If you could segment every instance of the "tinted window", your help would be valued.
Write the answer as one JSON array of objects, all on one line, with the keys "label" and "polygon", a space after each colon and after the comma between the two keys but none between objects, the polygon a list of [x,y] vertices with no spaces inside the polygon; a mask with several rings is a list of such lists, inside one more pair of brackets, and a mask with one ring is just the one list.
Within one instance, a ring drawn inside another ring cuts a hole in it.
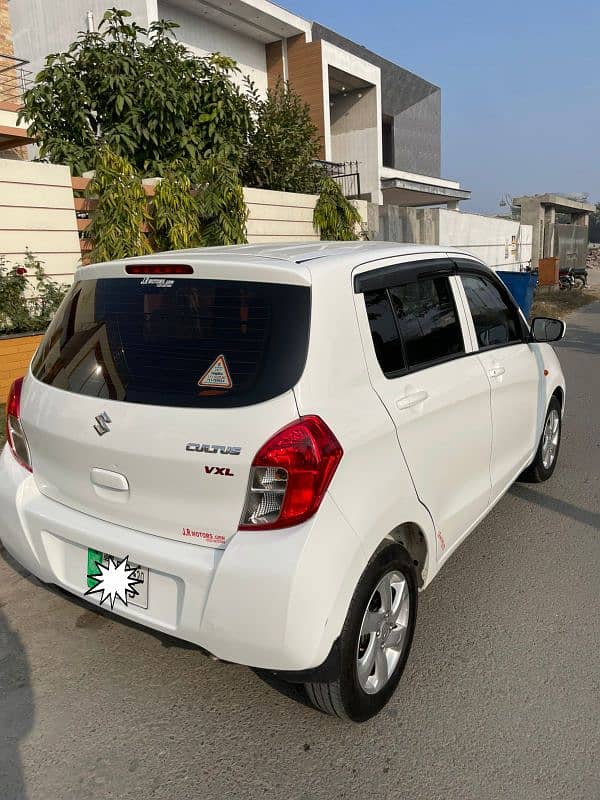
[{"label": "tinted window", "polygon": [[32,366],[34,375],[44,383],[75,393],[130,402],[170,406],[231,407],[261,402],[289,390],[298,380],[304,368],[308,345],[310,306],[310,291],[307,287],[261,283],[210,280],[146,278],[84,280],[75,284],[48,330]]},{"label": "tinted window", "polygon": [[389,298],[386,290],[376,290],[364,293],[365,301],[375,351],[380,365],[384,374],[388,375],[404,369],[405,364],[401,342],[396,321],[393,314]]},{"label": "tinted window", "polygon": [[411,368],[420,366],[456,355],[464,352],[464,343],[459,320],[448,279],[444,277],[418,280],[389,290],[391,300],[398,322],[408,364]]},{"label": "tinted window", "polygon": [[522,340],[522,330],[517,317],[517,313],[502,296],[501,290],[485,277],[478,275],[464,275],[461,277],[473,319],[479,347],[484,348],[501,346]]}]

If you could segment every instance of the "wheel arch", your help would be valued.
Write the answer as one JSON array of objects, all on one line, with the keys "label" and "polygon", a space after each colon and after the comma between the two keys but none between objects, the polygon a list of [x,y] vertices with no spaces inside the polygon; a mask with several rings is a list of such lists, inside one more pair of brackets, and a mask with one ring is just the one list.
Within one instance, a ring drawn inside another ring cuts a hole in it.
[{"label": "wheel arch", "polygon": [[420,526],[414,522],[405,522],[398,525],[391,531],[387,535],[382,542],[383,545],[386,541],[392,541],[403,546],[407,551],[413,562],[415,567],[419,588],[423,587],[427,581],[427,576],[429,564],[429,550],[426,535]]},{"label": "wheel arch", "polygon": [[552,393],[552,397],[556,397],[560,405],[562,411],[564,407],[564,403],[565,395],[563,388],[561,386],[557,386]]}]

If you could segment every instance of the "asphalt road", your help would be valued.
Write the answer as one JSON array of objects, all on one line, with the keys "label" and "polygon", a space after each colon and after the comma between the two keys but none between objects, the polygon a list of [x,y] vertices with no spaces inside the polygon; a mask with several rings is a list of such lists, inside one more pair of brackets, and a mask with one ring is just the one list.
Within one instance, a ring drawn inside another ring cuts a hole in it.
[{"label": "asphalt road", "polygon": [[198,651],[130,625],[42,585],[23,574],[6,553],[0,552],[0,799],[163,798],[284,798],[291,800],[354,798],[452,800],[580,800],[600,799],[600,307],[599,302],[570,317],[568,336],[559,348],[568,383],[568,408],[559,467],[546,486],[515,486],[451,560],[421,599],[415,644],[402,684],[385,712],[364,726],[345,725],[305,707],[301,692],[288,691],[245,668],[212,662]]}]

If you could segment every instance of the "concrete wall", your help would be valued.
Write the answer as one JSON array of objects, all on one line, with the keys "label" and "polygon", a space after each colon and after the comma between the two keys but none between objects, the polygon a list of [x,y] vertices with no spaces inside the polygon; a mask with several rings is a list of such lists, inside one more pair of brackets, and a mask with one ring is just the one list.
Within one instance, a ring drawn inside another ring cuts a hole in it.
[{"label": "concrete wall", "polygon": [[374,206],[378,213],[378,229],[371,228],[373,237],[378,240],[407,243],[424,244],[437,244],[439,240],[439,216],[430,209],[422,209],[410,208],[389,204],[383,206]]},{"label": "concrete wall", "polygon": [[379,228],[374,237],[380,240],[447,246],[462,249],[473,254],[495,269],[510,271],[529,265],[532,251],[532,227],[515,221],[439,209],[415,209],[388,205],[379,208]]},{"label": "concrete wall", "polygon": [[378,165],[379,149],[379,129],[377,125],[377,102],[376,87],[350,93],[345,97],[341,95],[335,96],[330,112],[331,146],[331,160],[336,162],[351,161],[358,161],[361,181],[361,193],[379,197],[379,169]]},{"label": "concrete wall", "polygon": [[42,0],[10,0],[9,7],[13,31],[15,56],[30,60],[30,68],[35,75],[41,69],[48,54],[64,51],[74,39],[78,31],[86,30],[86,17],[88,9],[94,14],[96,29],[105,11],[111,7],[126,8],[133,13],[133,21],[147,28],[149,10],[156,6],[155,0],[129,0],[125,3],[116,3],[112,0]]},{"label": "concrete wall", "polygon": [[313,227],[312,221],[314,208],[318,197],[314,195],[290,193],[249,188],[244,188],[244,195],[249,211],[249,216],[247,225],[248,241],[252,243],[295,241],[319,241],[319,235]]},{"label": "concrete wall", "polygon": [[265,45],[246,36],[220,26],[211,21],[172,4],[164,0],[158,0],[158,18],[170,19],[178,23],[181,27],[175,31],[177,38],[195,54],[201,56],[215,52],[219,52],[236,60],[242,73],[234,79],[242,86],[244,76],[248,75],[254,82],[261,93],[266,95],[267,85],[267,70]]},{"label": "concrete wall", "polygon": [[[11,263],[21,262],[27,247],[44,262],[48,274],[63,282],[69,282],[81,258],[69,168],[62,166],[21,162],[0,161],[0,255],[5,255]],[[320,237],[312,222],[317,195],[300,194],[245,188],[244,196],[249,212],[247,227],[248,241],[252,243],[295,241],[318,241]],[[354,201],[363,218],[367,221],[367,202]]]},{"label": "concrete wall", "polygon": [[463,248],[482,260],[490,267],[500,270],[517,270],[530,264],[532,251],[532,227],[515,221],[480,215],[437,209],[436,211],[439,218],[439,244]]},{"label": "concrete wall", "polygon": [[[545,228],[547,224],[553,224],[555,220],[555,214],[554,209],[546,209],[534,198],[523,198],[521,208],[521,222],[532,227],[533,234],[532,251],[532,261],[534,268],[538,267],[539,259],[545,256],[544,248]],[[549,252],[546,254],[552,256],[554,252]]]},{"label": "concrete wall", "polygon": [[80,260],[80,251],[69,167],[3,159],[0,163],[0,254],[5,255],[10,262],[20,262],[27,247],[45,263],[46,272],[60,281],[69,281]]}]

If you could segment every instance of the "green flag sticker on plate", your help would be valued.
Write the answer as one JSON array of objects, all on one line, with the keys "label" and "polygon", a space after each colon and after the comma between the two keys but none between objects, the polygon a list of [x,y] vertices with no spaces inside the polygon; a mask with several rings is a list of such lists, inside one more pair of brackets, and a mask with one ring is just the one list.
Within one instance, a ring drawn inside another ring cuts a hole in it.
[{"label": "green flag sticker on plate", "polygon": [[87,556],[87,588],[94,588],[97,584],[97,583],[92,576],[102,574],[98,567],[98,563],[102,563],[104,559],[104,555],[102,552],[89,548],[88,547]]}]

